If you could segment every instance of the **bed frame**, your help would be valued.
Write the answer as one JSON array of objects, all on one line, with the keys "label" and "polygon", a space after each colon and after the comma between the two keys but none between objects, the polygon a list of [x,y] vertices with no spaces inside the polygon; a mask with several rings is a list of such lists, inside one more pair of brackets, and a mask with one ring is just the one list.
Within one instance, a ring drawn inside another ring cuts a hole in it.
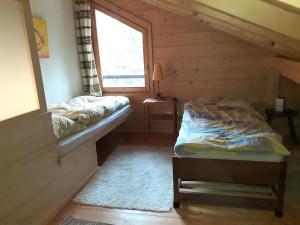
[{"label": "bed frame", "polygon": [[[283,206],[285,185],[286,171],[287,165],[286,160],[279,162],[268,162],[256,161],[234,160],[211,159],[195,158],[189,158],[172,156],[173,168],[174,198],[174,208],[180,207],[180,202],[192,202],[229,204],[236,206],[248,206],[257,207],[274,210],[277,217],[283,217]],[[236,184],[240,188],[242,187],[243,191],[238,191],[234,186],[235,191],[229,192],[228,187],[232,188],[231,183]],[[250,186],[255,185],[257,192],[254,193],[250,192]],[[216,181],[226,185],[222,190],[218,187]],[[197,184],[203,188],[191,188],[194,184]],[[212,185],[212,189],[204,188]]]}]

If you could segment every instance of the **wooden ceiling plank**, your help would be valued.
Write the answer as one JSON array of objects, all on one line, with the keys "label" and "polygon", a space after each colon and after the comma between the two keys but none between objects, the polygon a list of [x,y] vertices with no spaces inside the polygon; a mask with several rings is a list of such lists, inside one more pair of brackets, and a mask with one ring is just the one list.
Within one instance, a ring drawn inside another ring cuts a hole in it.
[{"label": "wooden ceiling plank", "polygon": [[300,62],[294,61],[279,57],[275,57],[274,59],[274,63],[275,67],[280,73],[281,75],[286,77],[291,80],[299,84],[300,84]]},{"label": "wooden ceiling plank", "polygon": [[200,1],[202,0],[146,0],[150,5],[154,2],[159,6],[161,2],[164,5],[172,5],[172,10],[181,10],[178,8],[183,8],[187,10],[191,11],[191,13],[201,13],[214,18],[225,21],[248,30],[258,31],[254,33],[261,33],[265,34],[264,36],[270,37],[274,37],[275,40],[280,42],[279,39],[284,43],[288,40],[291,45],[295,48],[300,49],[300,41],[292,38],[285,35],[272,30],[266,27],[261,26],[257,24],[247,21],[242,18],[236,16],[219,10],[215,8],[205,4]]},{"label": "wooden ceiling plank", "polygon": [[300,59],[299,55],[294,53],[294,51],[281,46],[281,45],[272,41],[261,37],[249,32],[240,30],[235,28],[231,26],[227,26],[221,25],[211,24],[211,26],[217,29],[232,35],[233,36],[240,38],[246,41],[254,44],[259,46],[276,53],[279,55],[281,55],[285,56],[289,58]]},{"label": "wooden ceiling plank", "polygon": [[155,3],[156,6],[175,12],[181,15],[185,16],[194,17],[192,18],[198,21],[203,22],[204,22],[219,30],[221,30],[225,32],[235,36],[241,38],[242,34],[248,33],[247,34],[248,38],[245,39],[259,42],[260,44],[259,45],[263,47],[272,47],[273,43],[272,41],[266,39],[255,34],[251,34],[251,33],[245,30],[241,32],[241,29],[234,26],[231,26],[217,20],[201,14],[196,13],[198,14],[193,13],[189,8],[188,10],[182,7],[180,8],[179,9],[177,5],[167,3],[166,5],[163,1],[157,0],[158,1],[152,0],[144,0],[144,2],[151,4]]},{"label": "wooden ceiling plank", "polygon": [[261,0],[263,1],[273,5],[289,12],[299,14],[300,16],[300,8],[297,7],[281,1],[275,0]]},{"label": "wooden ceiling plank", "polygon": [[248,21],[244,20],[243,18],[237,17],[233,15],[219,10],[210,6],[204,4],[199,0],[190,0],[188,1],[194,2],[191,6],[196,9],[210,16],[214,17],[245,29],[261,35],[262,36],[267,37],[277,42],[284,44],[284,43],[289,47],[293,48],[299,51],[300,51],[300,41],[277,32],[270,29]]},{"label": "wooden ceiling plank", "polygon": [[[294,48],[281,43],[276,40],[271,40],[269,35],[265,34],[265,36],[256,33],[251,31],[248,26],[241,26],[241,23],[248,23],[237,19],[227,15],[223,17],[223,19],[219,19],[220,15],[216,18],[211,15],[213,10],[205,10],[204,14],[202,9],[206,7],[201,6],[197,3],[193,3],[193,1],[189,0],[142,0],[145,2],[165,9],[197,20],[201,22],[205,22],[209,23],[214,27],[225,32],[250,42],[266,48],[284,56],[297,59],[300,58],[300,48],[295,50]],[[289,43],[285,37],[285,43]],[[226,21],[223,20],[226,16]],[[235,25],[238,24],[239,26]]]}]

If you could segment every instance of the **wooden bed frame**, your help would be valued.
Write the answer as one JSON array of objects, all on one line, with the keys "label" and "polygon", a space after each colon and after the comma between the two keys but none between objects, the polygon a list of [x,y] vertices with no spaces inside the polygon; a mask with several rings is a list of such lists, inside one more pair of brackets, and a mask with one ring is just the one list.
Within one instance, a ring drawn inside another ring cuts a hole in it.
[{"label": "wooden bed frame", "polygon": [[[180,202],[192,202],[228,204],[238,206],[248,206],[257,207],[274,210],[277,217],[283,217],[283,207],[285,184],[286,172],[287,164],[286,160],[279,162],[270,162],[254,161],[217,159],[189,158],[172,156],[173,168],[174,196],[174,208],[180,207]],[[240,186],[248,187],[250,185],[255,185],[259,188],[268,188],[271,193],[259,194],[244,194],[248,191],[242,193],[238,192],[238,194],[234,195],[225,191],[225,194],[216,188],[211,191],[207,191],[207,189],[192,189],[186,186],[187,183],[202,183],[200,181],[209,183],[214,182],[220,182],[228,185],[229,183],[240,184]]]}]

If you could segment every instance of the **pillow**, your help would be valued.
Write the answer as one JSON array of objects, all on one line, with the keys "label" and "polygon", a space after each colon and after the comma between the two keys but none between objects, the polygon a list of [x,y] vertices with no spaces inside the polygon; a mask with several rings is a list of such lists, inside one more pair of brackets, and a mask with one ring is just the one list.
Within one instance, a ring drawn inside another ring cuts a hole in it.
[{"label": "pillow", "polygon": [[86,128],[86,126],[82,124],[76,122],[63,116],[59,115],[52,114],[52,122],[54,135],[57,140],[63,139],[65,137],[74,133],[80,132]]}]

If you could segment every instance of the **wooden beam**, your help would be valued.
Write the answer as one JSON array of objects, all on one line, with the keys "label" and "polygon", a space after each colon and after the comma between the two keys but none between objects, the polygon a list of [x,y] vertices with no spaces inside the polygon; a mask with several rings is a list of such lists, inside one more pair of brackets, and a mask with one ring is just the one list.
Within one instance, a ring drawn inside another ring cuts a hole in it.
[{"label": "wooden beam", "polygon": [[273,5],[289,12],[299,14],[300,16],[300,8],[279,0],[261,0],[263,1]]},{"label": "wooden beam", "polygon": [[142,0],[149,4],[155,5],[170,11],[184,15],[202,22],[206,22],[217,29],[221,30],[230,34],[241,38],[245,40],[266,48],[286,57],[298,59],[300,58],[300,41],[296,40],[259,26],[248,22],[244,20],[225,13],[204,5],[196,0]]},{"label": "wooden beam", "polygon": [[279,57],[275,57],[274,60],[274,65],[275,67],[281,75],[299,84],[300,84],[300,62],[287,59]]},{"label": "wooden beam", "polygon": [[176,13],[181,15],[190,17],[195,20],[206,23],[217,29],[230,34],[231,35],[235,36],[259,45],[259,46],[266,47],[272,47],[274,44],[274,42],[258,35],[242,29],[223,22],[205,15],[182,7],[180,9],[178,6],[168,3],[159,0],[154,2],[153,0],[142,0],[145,2]]},{"label": "wooden beam", "polygon": [[197,8],[200,11],[215,18],[247,30],[273,40],[273,41],[281,43],[300,51],[300,41],[290,37],[286,35],[270,29],[267,27],[261,26],[261,25],[250,22],[242,18],[226,12],[221,11],[216,8],[212,7],[201,2],[201,0],[188,0],[190,1],[197,2],[192,5],[192,6]]}]

